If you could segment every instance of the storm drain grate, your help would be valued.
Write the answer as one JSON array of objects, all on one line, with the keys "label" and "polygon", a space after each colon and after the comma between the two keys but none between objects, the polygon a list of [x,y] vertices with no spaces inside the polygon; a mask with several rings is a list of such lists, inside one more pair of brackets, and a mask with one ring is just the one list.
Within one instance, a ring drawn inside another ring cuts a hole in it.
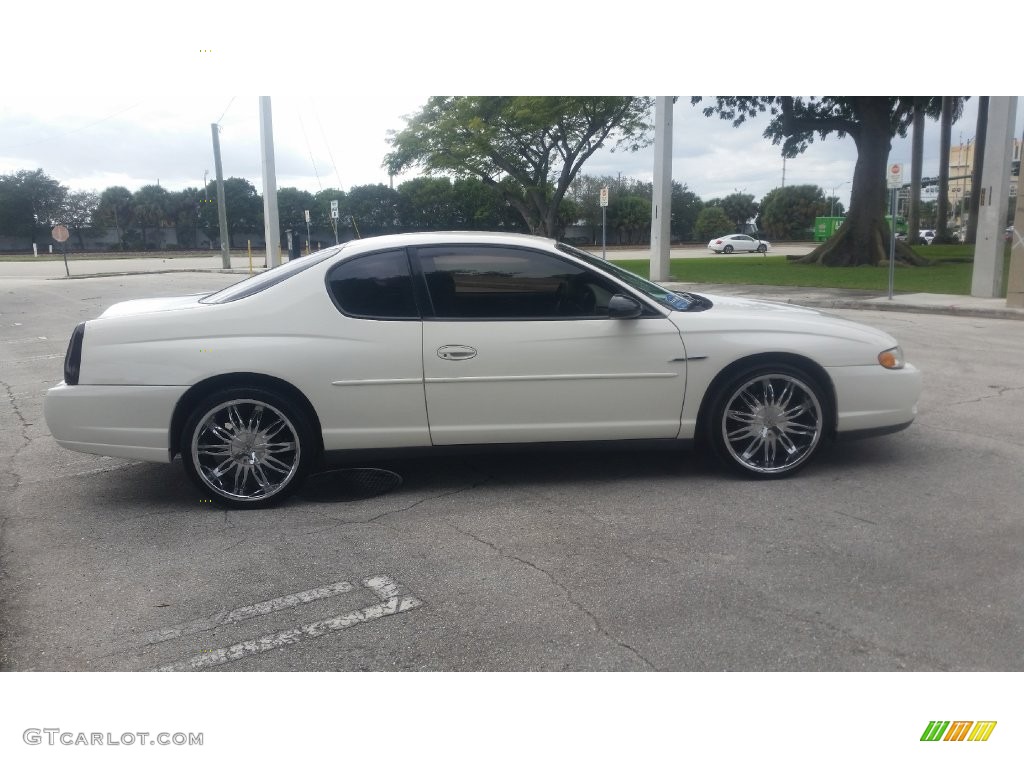
[{"label": "storm drain grate", "polygon": [[389,470],[378,468],[344,468],[322,472],[309,476],[298,495],[302,498],[310,501],[327,502],[353,501],[382,495],[399,487],[403,481],[400,475]]}]

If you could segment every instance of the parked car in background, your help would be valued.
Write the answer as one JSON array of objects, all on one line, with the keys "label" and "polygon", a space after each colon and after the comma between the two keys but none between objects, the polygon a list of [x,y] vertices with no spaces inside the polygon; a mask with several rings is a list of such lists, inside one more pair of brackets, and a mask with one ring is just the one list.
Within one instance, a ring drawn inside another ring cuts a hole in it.
[{"label": "parked car in background", "polygon": [[935,230],[931,229],[926,229],[924,230],[919,230],[918,237],[918,243],[923,243],[930,246],[935,237]]},{"label": "parked car in background", "polygon": [[567,244],[523,235],[474,232],[429,232],[359,239],[289,262],[214,293],[122,302],[74,328],[64,364],[64,382],[46,392],[45,421],[58,444],[80,452],[167,463],[177,456],[203,496],[231,506],[254,507],[277,503],[325,461],[352,463],[388,452],[556,443],[685,446],[697,442],[739,473],[758,478],[783,477],[805,465],[829,438],[884,434],[907,427],[915,418],[922,379],[890,334],[816,310],[737,298],[674,292]]},{"label": "parked car in background", "polygon": [[745,234],[738,233],[712,239],[707,246],[712,252],[730,254],[734,252],[755,252],[766,253],[771,247],[770,242]]}]

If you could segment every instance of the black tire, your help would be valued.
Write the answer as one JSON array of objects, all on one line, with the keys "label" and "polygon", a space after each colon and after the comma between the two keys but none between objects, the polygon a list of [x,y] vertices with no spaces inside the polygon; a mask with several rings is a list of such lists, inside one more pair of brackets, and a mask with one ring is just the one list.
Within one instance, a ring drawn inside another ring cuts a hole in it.
[{"label": "black tire", "polygon": [[759,244],[757,247],[757,252],[764,254],[767,250],[767,246],[763,244]]},{"label": "black tire", "polygon": [[728,245],[724,246],[723,251],[725,254],[729,254],[733,253],[734,249],[732,245]]},{"label": "black tire", "polygon": [[704,425],[704,436],[721,463],[744,476],[770,480],[789,476],[808,463],[818,452],[824,440],[830,420],[830,403],[813,377],[796,367],[781,363],[752,366],[730,378],[714,398]]},{"label": "black tire", "polygon": [[303,408],[288,401],[274,391],[257,387],[237,387],[214,393],[199,403],[189,416],[182,431],[180,451],[187,474],[203,495],[225,506],[241,508],[256,508],[274,505],[287,497],[303,482],[315,460],[318,446],[310,419]]}]

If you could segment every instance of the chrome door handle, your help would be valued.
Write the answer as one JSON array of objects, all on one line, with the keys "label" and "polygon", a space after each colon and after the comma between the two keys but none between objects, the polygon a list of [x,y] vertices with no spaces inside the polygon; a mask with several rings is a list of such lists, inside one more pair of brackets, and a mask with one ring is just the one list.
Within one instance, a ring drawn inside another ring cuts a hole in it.
[{"label": "chrome door handle", "polygon": [[470,359],[474,357],[478,354],[477,350],[473,347],[460,345],[446,345],[437,349],[437,356],[444,360],[453,360],[453,361]]}]

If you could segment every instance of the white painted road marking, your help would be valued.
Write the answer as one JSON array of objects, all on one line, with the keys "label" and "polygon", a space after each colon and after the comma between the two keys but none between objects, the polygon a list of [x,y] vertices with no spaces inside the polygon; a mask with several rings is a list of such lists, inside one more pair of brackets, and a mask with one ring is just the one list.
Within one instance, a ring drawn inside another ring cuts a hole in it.
[{"label": "white painted road marking", "polygon": [[237,608],[229,612],[223,611],[213,616],[152,631],[143,635],[143,640],[147,645],[174,639],[183,635],[198,633],[223,625],[242,621],[351,591],[352,587],[350,583],[342,581],[329,585],[275,598],[255,604]]},{"label": "white painted road marking", "polygon": [[225,664],[259,654],[366,622],[414,609],[423,605],[422,601],[412,595],[399,596],[405,590],[388,576],[380,575],[362,580],[363,585],[370,589],[382,602],[348,613],[268,635],[204,653],[182,661],[159,667],[154,671],[196,671]]}]

